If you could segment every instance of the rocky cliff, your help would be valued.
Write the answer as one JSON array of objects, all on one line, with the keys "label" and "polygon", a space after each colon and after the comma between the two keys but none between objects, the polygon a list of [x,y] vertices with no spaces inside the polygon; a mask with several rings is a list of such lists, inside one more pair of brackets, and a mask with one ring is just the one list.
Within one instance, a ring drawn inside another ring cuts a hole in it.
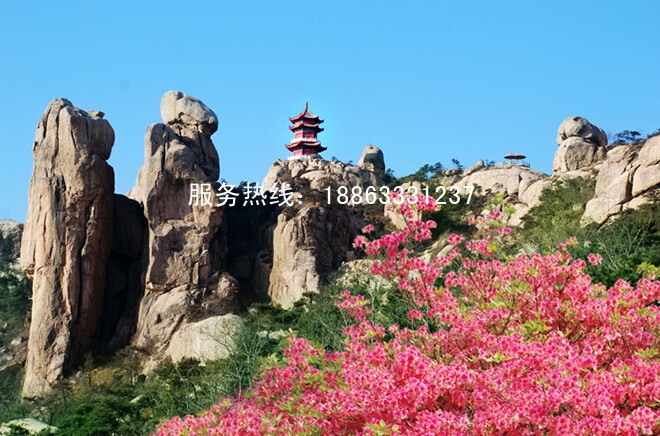
[{"label": "rocky cliff", "polygon": [[[230,336],[241,324],[239,312],[255,302],[268,302],[289,308],[307,292],[316,292],[345,261],[353,258],[351,241],[365,222],[365,210],[376,209],[377,216],[389,216],[394,226],[406,225],[395,214],[387,213],[380,204],[340,204],[334,196],[339,188],[381,188],[387,175],[383,152],[373,145],[366,146],[356,166],[319,157],[275,161],[261,183],[266,193],[288,188],[291,202],[280,204],[251,204],[239,191],[233,207],[214,205],[220,173],[220,158],[211,137],[218,129],[218,116],[200,100],[177,91],[169,91],[161,98],[161,122],[148,127],[144,141],[145,157],[134,187],[127,196],[114,194],[113,170],[107,163],[114,141],[113,129],[100,112],[84,112],[62,98],[50,103],[40,121],[34,145],[35,166],[29,192],[29,208],[21,245],[21,267],[33,280],[33,303],[23,396],[40,397],[82,363],[84,355],[102,350],[115,350],[130,344],[145,355],[148,362],[189,357],[212,359],[227,355],[232,346]],[[466,170],[444,172],[434,183],[447,187],[475,186],[477,195],[503,194],[518,209],[508,224],[521,225],[523,216],[537,204],[544,189],[563,179],[577,177],[595,182],[595,195],[586,205],[583,222],[603,223],[624,209],[641,206],[660,185],[660,137],[651,138],[643,144],[608,147],[604,132],[580,116],[564,119],[559,128],[552,176],[521,165],[486,166],[482,161]],[[205,205],[192,198],[193,186],[207,185],[212,205]],[[330,187],[334,195],[328,202],[326,188]]]},{"label": "rocky cliff", "polygon": [[[367,145],[356,167],[336,160],[327,161],[320,158],[279,160],[272,165],[262,183],[264,190],[270,190],[284,186],[292,187],[293,196],[298,202],[279,214],[273,230],[272,245],[272,264],[268,282],[268,295],[273,303],[289,308],[307,292],[316,292],[345,259],[358,228],[364,224],[352,211],[351,205],[339,204],[332,198],[340,186],[350,189],[357,187],[364,191],[367,187],[378,188],[384,184],[378,175],[378,171],[384,171],[385,165],[382,151],[373,145]],[[330,203],[325,190],[329,186],[332,190]]]},{"label": "rocky cliff", "polygon": [[144,293],[139,305],[139,315],[133,344],[152,353],[168,350],[169,341],[183,325],[211,316],[227,314],[236,308],[238,287],[235,280],[224,273],[225,247],[222,229],[223,208],[197,205],[189,201],[191,194],[191,184],[210,184],[215,192],[220,172],[218,154],[210,136],[218,129],[218,119],[214,112],[196,98],[171,90],[162,97],[161,114],[164,123],[151,125],[145,136],[145,162],[139,173],[135,186],[128,195],[142,206],[147,223],[147,238]]},{"label": "rocky cliff", "polygon": [[91,351],[103,307],[107,260],[110,252],[113,206],[114,172],[107,162],[114,142],[114,131],[101,112],[85,112],[74,107],[67,99],[57,99],[50,104],[40,119],[34,143],[34,169],[30,185],[28,212],[22,239],[20,264],[23,270],[33,281],[32,323],[30,329],[23,395],[27,397],[38,397],[48,393],[55,383],[83,361],[84,354]]}]

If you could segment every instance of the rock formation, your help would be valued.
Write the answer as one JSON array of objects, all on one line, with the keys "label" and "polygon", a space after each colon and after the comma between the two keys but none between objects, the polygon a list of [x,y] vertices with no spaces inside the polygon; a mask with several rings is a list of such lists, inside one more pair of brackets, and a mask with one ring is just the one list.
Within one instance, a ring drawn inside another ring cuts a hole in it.
[{"label": "rock formation", "polygon": [[595,196],[587,204],[581,221],[585,224],[592,222],[602,224],[609,218],[628,208],[635,208],[640,206],[650,199],[644,195],[660,185],[660,136],[649,138],[641,147],[634,145],[620,145],[613,148],[608,152],[607,157],[599,166],[596,176]]},{"label": "rock formation", "polygon": [[349,188],[356,186],[363,188],[370,186],[379,187],[383,184],[378,175],[372,171],[336,160],[329,161],[319,158],[279,160],[274,162],[263,180],[262,185],[265,192],[280,187],[285,183],[290,186],[322,192],[330,185],[334,190],[339,186],[345,186]]},{"label": "rock formation", "polygon": [[348,205],[338,204],[333,200],[328,204],[326,188],[331,187],[334,200],[338,187],[343,186],[349,189],[359,187],[363,190],[371,186],[379,188],[383,183],[377,174],[365,168],[385,168],[382,153],[377,147],[368,145],[360,160],[364,168],[334,160],[329,162],[319,158],[306,159],[278,160],[271,167],[262,184],[265,190],[275,189],[285,184],[292,188],[295,203],[280,213],[273,231],[272,242],[272,262],[268,284],[268,295],[273,303],[289,308],[306,292],[316,292],[332,271],[338,268],[350,249],[355,230],[365,223],[359,222]]},{"label": "rock formation", "polygon": [[82,362],[85,353],[91,350],[101,315],[106,273],[106,264],[109,253],[113,207],[114,172],[107,162],[114,142],[114,130],[99,112],[88,113],[76,108],[66,99],[58,99],[50,103],[39,122],[34,144],[34,169],[29,191],[28,213],[22,240],[20,265],[33,282],[32,322],[30,328],[25,377],[22,393],[24,397],[36,397],[45,395],[59,379]]},{"label": "rock formation", "polygon": [[[504,194],[506,201],[514,205],[517,211],[512,217],[508,224],[514,226],[518,226],[522,223],[521,219],[538,201],[544,187],[551,183],[547,175],[541,172],[525,166],[512,164],[511,165],[485,166],[484,161],[480,160],[464,172],[452,172],[446,171],[445,175],[434,181],[436,185],[447,188],[445,196],[440,199],[442,192],[430,193],[442,201],[448,202],[455,192],[452,188],[456,187],[462,201],[466,201],[469,193],[466,187],[470,186],[474,187],[473,196],[490,196],[494,194]],[[391,210],[386,210],[385,215],[391,222],[394,227],[401,228],[405,225],[405,221],[396,213]],[[419,193],[424,188],[423,183],[413,182]],[[403,185],[404,189],[409,185]]]},{"label": "rock formation", "polygon": [[561,124],[558,130],[557,143],[559,147],[555,155],[553,162],[553,173],[558,173],[577,170],[590,166],[603,159],[606,155],[607,137],[603,130],[592,124],[586,119],[578,116],[566,118]]},{"label": "rock formation", "polygon": [[[146,257],[145,292],[140,304],[137,328],[133,342],[136,346],[154,352],[165,350],[173,334],[185,324],[204,317],[226,313],[234,307],[238,290],[236,280],[222,273],[226,247],[222,230],[223,208],[215,207],[219,164],[218,154],[210,137],[218,128],[217,116],[199,100],[176,91],[170,91],[163,96],[161,103],[161,114],[165,124],[154,124],[148,128],[145,138],[145,162],[139,173],[136,183],[128,196],[141,204],[148,224]],[[206,184],[212,205],[203,205],[203,194],[196,205],[192,197],[191,188],[191,184]]]},{"label": "rock formation", "polygon": [[374,145],[368,144],[364,149],[362,154],[358,162],[358,167],[372,172],[379,173],[383,173],[386,169],[386,167],[382,150]]},{"label": "rock formation", "polygon": [[[234,207],[215,207],[220,171],[218,154],[210,137],[218,128],[218,116],[198,99],[173,90],[161,98],[162,122],[148,127],[145,138],[145,162],[128,197],[114,193],[114,174],[107,162],[114,142],[114,131],[99,111],[82,112],[65,99],[53,100],[40,120],[34,145],[35,166],[30,188],[28,215],[20,249],[20,266],[33,280],[33,303],[23,396],[38,397],[48,393],[56,382],[82,363],[85,354],[98,349],[118,349],[130,343],[145,351],[150,364],[166,358],[177,361],[188,356],[208,360],[226,356],[233,345],[229,336],[242,324],[235,311],[256,301],[269,302],[289,308],[307,292],[316,292],[345,261],[354,257],[350,247],[357,230],[373,215],[383,218],[383,205],[366,202],[343,204],[337,201],[338,188],[381,188],[386,167],[382,150],[367,144],[356,166],[315,157],[275,161],[262,182],[263,190],[272,192],[288,188],[288,200],[282,204],[244,204],[241,196]],[[559,126],[552,177],[521,165],[488,166],[482,161],[464,171],[448,170],[433,183],[448,188],[456,185],[464,199],[467,186],[475,186],[475,195],[503,194],[517,209],[508,224],[521,226],[521,218],[539,202],[543,189],[564,178],[579,177],[595,180],[595,194],[585,207],[583,222],[603,223],[622,210],[643,205],[660,186],[660,136],[649,139],[642,145],[621,145],[608,149],[605,133],[581,117],[569,117]],[[0,220],[0,233],[17,246],[21,225]],[[442,243],[434,244],[431,255],[449,248]],[[390,214],[394,226],[406,225],[399,217]],[[410,184],[422,190],[419,181]],[[330,202],[326,189],[331,188]]]},{"label": "rock formation", "polygon": [[280,213],[273,235],[273,265],[269,280],[268,293],[273,303],[288,309],[307,292],[317,292],[325,279],[342,264],[345,255],[350,250],[354,232],[348,206],[313,206],[302,207],[292,218]]}]

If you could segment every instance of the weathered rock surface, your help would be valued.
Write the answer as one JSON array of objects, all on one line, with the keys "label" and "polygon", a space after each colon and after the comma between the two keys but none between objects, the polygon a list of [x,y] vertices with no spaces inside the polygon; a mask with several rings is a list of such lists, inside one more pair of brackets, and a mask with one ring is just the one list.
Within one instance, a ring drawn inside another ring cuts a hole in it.
[{"label": "weathered rock surface", "polygon": [[368,144],[364,149],[360,158],[358,162],[358,167],[369,171],[378,173],[385,171],[386,167],[384,159],[384,155],[381,149],[372,144]]},{"label": "weathered rock surface", "polygon": [[559,147],[555,155],[553,162],[553,173],[558,173],[576,170],[590,166],[603,159],[606,155],[607,137],[603,130],[592,124],[583,117],[567,117],[561,124],[558,130],[557,143]]},{"label": "weathered rock surface", "polygon": [[345,206],[322,207],[314,206],[303,206],[294,217],[289,218],[284,214],[280,214],[273,235],[273,263],[268,293],[273,303],[289,308],[307,292],[316,292],[329,274],[340,266],[346,253],[351,247],[352,239],[354,234],[349,209]]},{"label": "weathered rock surface", "polygon": [[165,93],[161,100],[161,117],[166,124],[176,128],[180,126],[193,126],[202,131],[205,135],[210,136],[218,129],[218,118],[214,112],[198,99],[175,90],[172,90]]},{"label": "weathered rock surface", "polygon": [[[272,230],[272,256],[263,250],[258,259],[262,262],[255,263],[254,271],[263,275],[269,268],[268,295],[273,303],[289,308],[307,292],[316,292],[332,271],[338,268],[350,249],[355,230],[358,225],[349,205],[339,204],[335,201],[337,190],[340,186],[348,188],[359,187],[363,192],[369,187],[379,188],[383,183],[376,173],[365,168],[379,168],[379,161],[385,162],[378,157],[380,150],[367,146],[367,152],[363,154],[363,168],[338,161],[326,161],[322,159],[305,159],[279,160],[273,163],[262,184],[264,190],[275,190],[285,185],[291,187],[293,205],[286,208],[279,214]],[[331,187],[331,202],[328,203],[326,188]]]},{"label": "weathered rock surface", "polygon": [[584,225],[593,222],[601,225],[611,217],[626,209],[639,207],[647,202],[645,194],[660,186],[660,135],[647,140],[641,148],[635,145],[620,145],[613,148],[608,152],[607,157],[597,170],[595,195],[587,204],[581,221]]},{"label": "weathered rock surface", "polygon": [[642,147],[639,152],[637,160],[639,167],[634,174],[632,185],[632,195],[636,197],[653,188],[660,184],[660,135],[648,139]]},{"label": "weathered rock surface", "polygon": [[242,318],[233,314],[214,316],[195,322],[187,324],[175,332],[171,339],[166,355],[171,358],[174,363],[186,358],[194,358],[204,362],[228,357],[234,349],[233,336],[243,324]]},{"label": "weathered rock surface", "polygon": [[59,379],[82,362],[83,357],[91,348],[101,315],[106,273],[106,264],[110,249],[113,206],[114,172],[107,162],[114,142],[114,131],[106,120],[78,109],[65,99],[57,99],[50,103],[39,122],[34,144],[34,169],[29,191],[28,213],[21,245],[21,267],[33,280],[32,322],[30,328],[28,351],[22,395],[26,397],[37,397],[45,395]]},{"label": "weathered rock surface", "polygon": [[262,183],[264,191],[268,191],[276,189],[284,184],[298,188],[309,189],[322,193],[329,185],[334,190],[341,185],[350,189],[355,186],[362,188],[370,186],[379,187],[383,184],[379,177],[372,171],[335,160],[329,161],[311,158],[307,159],[278,160],[273,163]]},{"label": "weathered rock surface", "polygon": [[[207,316],[228,313],[234,306],[235,292],[231,286],[221,286],[221,273],[226,248],[221,230],[223,219],[223,209],[215,206],[215,192],[218,186],[219,168],[218,155],[210,136],[217,128],[217,116],[199,100],[175,91],[164,94],[161,104],[162,118],[168,124],[154,124],[148,128],[145,138],[145,162],[139,173],[136,183],[128,196],[141,204],[148,222],[145,283],[145,294],[141,301],[136,332],[133,342],[136,346],[152,350],[164,350],[174,333],[195,314],[203,313]],[[203,196],[198,197],[198,204],[191,200],[191,186],[193,184],[207,184],[212,205],[202,205]]]}]

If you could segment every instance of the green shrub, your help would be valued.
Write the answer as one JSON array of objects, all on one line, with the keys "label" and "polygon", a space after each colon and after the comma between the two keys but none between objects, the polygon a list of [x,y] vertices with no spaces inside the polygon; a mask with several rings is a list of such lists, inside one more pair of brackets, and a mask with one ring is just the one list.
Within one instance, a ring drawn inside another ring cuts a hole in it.
[{"label": "green shrub", "polygon": [[29,312],[31,304],[31,286],[29,280],[25,277],[10,269],[6,268],[0,272],[0,321],[11,321],[24,320]]},{"label": "green shrub", "polygon": [[594,195],[594,183],[581,178],[573,178],[558,182],[545,189],[540,198],[540,203],[532,209],[523,219],[524,229],[518,233],[520,241],[525,244],[531,244],[533,247],[531,251],[546,252],[554,250],[558,244],[573,236],[580,238],[582,231],[579,224],[586,204]]},{"label": "green shrub", "polygon": [[607,286],[612,286],[617,279],[621,278],[634,284],[643,276],[645,269],[639,266],[660,266],[660,260],[660,207],[660,202],[656,200],[636,210],[628,210],[623,212],[614,220],[600,227],[591,225],[584,230],[579,238],[580,245],[573,250],[573,254],[578,257],[586,258],[589,252],[602,254],[603,262],[597,266],[589,266],[587,270],[595,282],[601,282]]}]

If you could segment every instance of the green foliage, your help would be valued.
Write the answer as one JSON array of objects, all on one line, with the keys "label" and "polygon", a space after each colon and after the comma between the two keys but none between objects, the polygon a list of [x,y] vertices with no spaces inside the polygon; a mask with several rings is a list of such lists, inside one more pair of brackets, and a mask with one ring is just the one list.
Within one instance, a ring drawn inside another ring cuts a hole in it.
[{"label": "green foliage", "polygon": [[7,422],[13,419],[21,418],[28,415],[29,407],[18,399],[19,394],[22,381],[23,373],[22,369],[17,366],[12,366],[0,372],[0,422]]},{"label": "green foliage", "polygon": [[348,321],[334,304],[338,296],[334,290],[328,288],[319,293],[308,293],[289,310],[269,305],[259,305],[254,307],[248,317],[248,325],[259,326],[263,331],[276,332],[276,336],[285,335],[295,332],[298,336],[304,337],[318,344],[322,344],[329,350],[338,350],[343,348],[343,339],[342,332]]},{"label": "green foliage", "polygon": [[519,235],[524,244],[529,244],[533,246],[531,251],[546,252],[554,250],[558,244],[573,236],[580,238],[581,230],[579,224],[580,219],[584,212],[584,208],[588,200],[593,197],[594,189],[594,182],[588,182],[580,178],[572,178],[552,185],[543,191],[538,205],[531,209],[529,213],[523,218],[524,228]]},{"label": "green foliage", "polygon": [[425,214],[424,219],[429,219],[435,221],[438,226],[432,232],[432,240],[436,240],[442,236],[451,233],[456,233],[466,235],[473,231],[473,227],[468,225],[467,218],[471,215],[477,215],[483,210],[486,205],[486,198],[482,196],[472,195],[469,205],[466,202],[467,197],[462,198],[458,204],[454,204],[447,202],[437,211]]},{"label": "green foliage", "polygon": [[23,320],[26,316],[30,308],[31,287],[29,281],[21,274],[10,266],[14,261],[14,241],[0,233],[0,322]]},{"label": "green foliage", "polygon": [[647,134],[646,138],[648,139],[656,136],[660,136],[660,128],[659,128],[654,131]]},{"label": "green foliage", "polygon": [[9,427],[9,431],[8,435],[11,436],[29,436],[30,432],[26,429],[25,428],[14,425],[10,425]]},{"label": "green foliage", "polygon": [[373,172],[382,180],[384,184],[388,186],[396,180],[396,177],[394,176],[394,172],[392,169],[388,168],[384,170],[378,169]]},{"label": "green foliage", "polygon": [[[254,324],[267,331],[274,332],[279,332],[284,335],[295,333],[297,337],[302,337],[322,346],[328,351],[337,351],[344,348],[344,340],[343,331],[352,321],[336,307],[335,302],[340,299],[339,294],[348,287],[333,284],[323,289],[318,293],[308,293],[289,310],[267,305],[254,306],[248,318],[248,324]],[[411,326],[406,313],[412,306],[403,294],[388,286],[375,286],[356,276],[349,287],[351,293],[364,295],[370,302],[371,307],[375,312],[375,321],[382,325],[398,324],[402,326]],[[363,276],[366,280],[372,276]]]},{"label": "green foliage", "polygon": [[4,236],[4,234],[0,233],[0,269],[4,269],[6,265],[13,261],[14,243],[11,239]]},{"label": "green foliage", "polygon": [[600,282],[611,287],[619,277],[634,284],[647,273],[655,271],[660,263],[660,222],[658,218],[660,214],[660,202],[656,200],[636,210],[626,210],[615,220],[599,228],[594,224],[584,229],[578,239],[581,244],[572,252],[576,256],[584,258],[589,252],[600,253],[604,259],[599,266],[589,266],[587,270],[595,282]]},{"label": "green foliage", "polygon": [[21,321],[25,319],[30,308],[31,302],[31,287],[28,279],[7,268],[0,272],[0,321]]},{"label": "green foliage", "polygon": [[[13,254],[14,250],[12,241],[0,234],[0,347],[6,346],[15,336],[24,335],[31,303],[31,285],[28,279],[11,267],[10,263],[14,261]],[[0,422],[5,422],[25,416],[29,408],[18,400],[18,395],[21,386],[23,373],[17,364],[7,368],[0,372]]]},{"label": "green foliage", "polygon": [[464,167],[458,159],[454,158],[451,160],[456,170],[462,171],[464,168]]},{"label": "green foliage", "polygon": [[396,179],[391,180],[389,186],[397,186],[403,183],[416,181],[424,183],[435,177],[437,177],[441,175],[443,171],[443,165],[439,162],[432,164],[424,164],[415,172],[406,176]]},{"label": "green foliage", "polygon": [[541,196],[541,203],[537,206],[523,219],[525,226],[518,234],[519,243],[526,247],[528,251],[548,252],[554,250],[558,244],[571,237],[576,237],[579,243],[572,251],[574,256],[586,259],[590,252],[602,254],[603,260],[601,265],[588,267],[587,271],[595,281],[611,287],[619,277],[635,284],[649,268],[639,268],[645,263],[651,266],[660,265],[660,225],[657,218],[660,213],[660,202],[656,197],[647,205],[636,210],[626,210],[615,219],[602,226],[592,224],[586,227],[580,227],[579,222],[584,210],[584,205],[593,195],[593,185],[587,184],[581,179],[570,179],[546,189]]},{"label": "green foliage", "polygon": [[139,406],[130,402],[128,398],[110,390],[88,392],[67,404],[67,408],[54,422],[58,429],[57,434],[75,436],[138,435],[144,433]]},{"label": "green foliage", "polygon": [[616,133],[613,137],[613,144],[638,144],[641,140],[641,133],[637,131],[624,130],[624,131]]}]

